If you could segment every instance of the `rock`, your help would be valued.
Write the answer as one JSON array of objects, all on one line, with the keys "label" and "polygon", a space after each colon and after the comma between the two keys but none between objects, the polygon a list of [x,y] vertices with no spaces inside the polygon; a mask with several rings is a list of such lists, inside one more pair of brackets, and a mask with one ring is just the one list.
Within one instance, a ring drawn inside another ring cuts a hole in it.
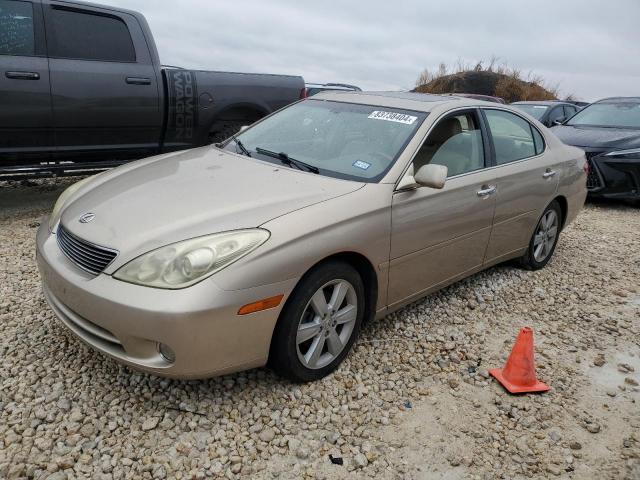
[{"label": "rock", "polygon": [[272,428],[268,427],[260,432],[259,437],[261,441],[269,443],[275,438],[275,432]]},{"label": "rock", "polygon": [[578,442],[576,441],[572,441],[570,442],[569,443],[569,448],[572,450],[580,450],[582,449],[582,445]]},{"label": "rock", "polygon": [[147,431],[152,430],[156,428],[160,420],[158,417],[151,417],[146,419],[143,423],[141,427],[143,431]]},{"label": "rock", "polygon": [[593,361],[594,365],[600,367],[604,365],[606,363],[605,358],[603,354],[598,354],[594,359]]},{"label": "rock", "polygon": [[618,371],[619,371],[623,373],[630,373],[635,371],[633,367],[631,365],[624,363],[619,363],[617,366]]},{"label": "rock", "polygon": [[593,423],[591,423],[586,425],[586,430],[590,432],[595,434],[600,432],[601,428],[599,424]]},{"label": "rock", "polygon": [[357,468],[363,468],[367,466],[369,462],[367,458],[364,454],[360,453],[361,454],[357,454],[354,458],[354,463]]}]

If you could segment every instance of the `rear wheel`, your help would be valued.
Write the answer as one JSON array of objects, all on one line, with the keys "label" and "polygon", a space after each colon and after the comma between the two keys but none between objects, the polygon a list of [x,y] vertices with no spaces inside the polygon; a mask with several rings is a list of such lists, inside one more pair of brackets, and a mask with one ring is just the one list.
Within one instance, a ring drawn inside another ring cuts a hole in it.
[{"label": "rear wheel", "polygon": [[555,250],[558,240],[561,228],[562,220],[562,212],[559,203],[554,200],[545,210],[540,218],[533,235],[526,253],[520,259],[520,264],[524,267],[533,270],[541,269],[549,262]]},{"label": "rear wheel", "polygon": [[321,265],[305,276],[293,292],[281,314],[273,336],[270,355],[270,365],[279,374],[295,381],[304,382],[318,380],[335,370],[348,354],[359,332],[365,309],[365,291],[363,282],[357,271],[348,264],[341,262],[331,262]]}]

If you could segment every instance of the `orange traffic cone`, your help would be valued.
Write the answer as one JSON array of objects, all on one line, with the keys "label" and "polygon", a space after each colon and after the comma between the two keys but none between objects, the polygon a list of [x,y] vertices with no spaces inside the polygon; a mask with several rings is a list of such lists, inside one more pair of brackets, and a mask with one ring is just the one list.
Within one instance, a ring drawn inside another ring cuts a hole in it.
[{"label": "orange traffic cone", "polygon": [[523,327],[517,338],[511,353],[503,369],[493,369],[488,372],[494,377],[511,393],[544,392],[550,390],[547,385],[537,380],[535,370],[534,353],[533,330],[528,327]]}]

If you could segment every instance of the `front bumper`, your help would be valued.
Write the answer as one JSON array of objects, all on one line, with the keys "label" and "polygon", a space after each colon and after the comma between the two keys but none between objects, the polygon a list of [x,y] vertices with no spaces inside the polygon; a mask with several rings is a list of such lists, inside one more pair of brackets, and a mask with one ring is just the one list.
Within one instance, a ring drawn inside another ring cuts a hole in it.
[{"label": "front bumper", "polygon": [[591,153],[587,152],[590,171],[588,179],[588,196],[595,197],[631,200],[636,200],[640,199],[640,159],[629,159],[610,157],[595,152]]},{"label": "front bumper", "polygon": [[[262,366],[267,362],[272,333],[279,314],[297,279],[242,290],[226,291],[217,286],[211,278],[183,290],[164,290],[134,285],[114,279],[105,273],[94,277],[74,265],[59,249],[55,236],[48,231],[47,221],[43,221],[37,233],[37,261],[41,276],[45,298],[58,318],[74,335],[93,348],[131,367],[161,376],[177,378],[204,378]],[[279,307],[243,316],[237,315],[238,309],[245,304],[280,294],[286,295]],[[171,362],[158,352],[159,343],[167,345],[175,354],[175,361]]]}]

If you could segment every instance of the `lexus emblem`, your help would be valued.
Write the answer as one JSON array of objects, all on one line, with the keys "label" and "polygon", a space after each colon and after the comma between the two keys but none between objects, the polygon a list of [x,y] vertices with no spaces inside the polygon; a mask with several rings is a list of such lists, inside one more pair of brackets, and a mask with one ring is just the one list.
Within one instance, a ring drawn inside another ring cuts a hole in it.
[{"label": "lexus emblem", "polygon": [[94,220],[96,215],[93,213],[89,212],[84,214],[79,218],[79,222],[82,223],[89,223]]}]

